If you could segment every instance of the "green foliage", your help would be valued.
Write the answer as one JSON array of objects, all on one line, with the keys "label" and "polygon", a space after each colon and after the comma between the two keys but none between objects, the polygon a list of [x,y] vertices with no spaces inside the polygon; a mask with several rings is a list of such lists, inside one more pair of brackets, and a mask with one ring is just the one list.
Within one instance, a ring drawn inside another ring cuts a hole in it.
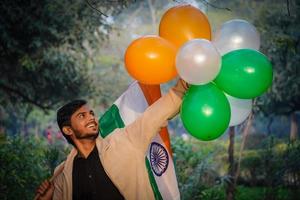
[{"label": "green foliage", "polygon": [[[237,190],[236,199],[239,200],[256,200],[267,199],[265,195],[266,195],[267,188],[261,187],[247,187],[239,186]],[[291,200],[291,191],[287,189],[283,188],[277,188],[279,192],[275,192],[274,197],[274,199],[279,200]]]},{"label": "green foliage", "polygon": [[[268,188],[262,187],[250,187],[238,186],[236,192],[235,199],[238,200],[260,200],[267,199],[266,196]],[[226,199],[225,195],[225,191],[224,187],[220,186],[215,186],[213,187],[202,191],[201,196],[198,198],[194,198],[192,199],[211,200],[222,200]],[[274,199],[279,200],[289,200],[293,199],[297,200],[294,198],[292,192],[294,191],[284,188],[280,188],[280,186],[274,194]]]},{"label": "green foliage", "polygon": [[259,133],[252,133],[247,136],[247,140],[245,142],[245,149],[250,150],[255,150],[264,148],[264,143],[261,141],[265,141],[267,137],[265,134]]},{"label": "green foliage", "polygon": [[111,23],[108,18],[89,6],[94,7],[107,15],[114,16],[131,1],[127,0],[111,2],[103,1],[92,1],[90,6],[85,0],[68,1],[64,0],[44,0],[14,1],[4,0],[0,6],[0,55],[1,70],[0,77],[0,129],[4,129],[4,133],[12,135],[21,132],[28,135],[27,127],[35,127],[41,130],[45,127],[45,118],[34,117],[26,119],[36,113],[40,114],[36,107],[47,112],[60,106],[70,100],[80,98],[93,99],[92,104],[107,107],[125,88],[128,83],[128,77],[120,67],[120,59],[110,56],[100,56],[103,45],[108,38],[111,30]]},{"label": "green foliage", "polygon": [[[91,69],[89,67],[89,57],[94,48],[98,48],[97,42],[107,38],[110,27],[108,22],[105,17],[98,12],[89,7],[86,1],[78,0],[73,1],[61,0],[48,0],[12,1],[6,0],[1,3],[0,8],[1,17],[0,22],[0,61],[1,65],[0,82],[0,99],[1,105],[7,106],[19,103],[28,103],[39,107],[45,109],[51,108],[58,103],[82,96],[89,96],[93,90],[94,84]],[[93,6],[101,9],[104,13],[113,15],[126,5],[128,1],[120,1],[113,3],[105,3],[96,1]]]},{"label": "green foliage", "polygon": [[1,165],[0,170],[0,199],[32,199],[35,193],[35,190],[44,179],[49,178],[53,171],[53,166],[58,164],[65,156],[64,151],[59,151],[54,147],[45,146],[42,141],[38,141],[33,139],[23,139],[19,137],[14,138],[8,138],[4,140],[0,147],[0,161]]},{"label": "green foliage", "polygon": [[264,164],[257,151],[250,151],[252,152],[247,152],[246,156],[244,153],[244,156],[241,162],[241,171],[242,169],[241,176],[240,180],[241,179],[245,182],[249,183],[249,185],[254,186],[260,183],[259,182],[259,181],[263,181],[261,179],[265,180],[263,179],[266,178],[262,175],[264,171],[263,166],[265,165]]},{"label": "green foliage", "polygon": [[202,191],[208,187],[214,185],[218,177],[218,174],[216,170],[217,164],[213,161],[214,157],[220,149],[216,146],[217,144],[213,142],[210,143],[200,142],[194,139],[191,139],[185,142],[181,137],[172,138],[172,145],[174,156],[177,177],[179,185],[181,195],[183,199],[192,199],[195,197],[199,197]]},{"label": "green foliage", "polygon": [[299,180],[300,174],[300,144],[298,143],[288,144],[288,145],[279,140],[275,140],[275,139],[271,137],[261,142],[264,143],[264,148],[256,150],[248,150],[243,153],[243,158],[241,164],[241,173],[240,178],[238,182],[245,185],[252,186],[264,186],[268,187],[266,191],[266,196],[270,196],[275,195],[279,187],[284,186],[291,188],[298,188],[300,184]]},{"label": "green foliage", "polygon": [[252,188],[246,187],[241,186],[237,188],[236,199],[241,200],[259,200],[263,199],[264,195],[265,188],[259,187],[250,187]]},{"label": "green foliage", "polygon": [[[300,161],[300,143],[288,144],[281,140],[270,137],[261,139],[260,143],[255,142],[252,146],[244,151],[242,155],[241,166],[236,195],[236,200],[261,199],[269,199],[271,198],[283,200],[288,199],[295,199],[299,193]],[[225,186],[229,179],[227,175],[227,162],[226,149],[228,144],[221,140],[210,142],[201,142],[194,139],[183,140],[181,137],[174,137],[172,141],[177,178],[182,199],[220,199],[225,199]],[[238,146],[240,141],[238,140],[236,144]]]},{"label": "green foliage", "polygon": [[208,200],[222,200],[226,199],[225,196],[225,194],[224,187],[219,185],[217,185],[202,191],[200,196],[199,198],[195,198],[195,199]]},{"label": "green foliage", "polygon": [[284,179],[288,179],[286,180],[288,184],[297,188],[299,188],[300,186],[300,157],[299,159],[300,151],[300,144],[299,142],[297,143],[289,144],[286,150],[284,152],[283,150],[282,157],[283,161],[285,164],[283,169],[282,169],[284,172]]},{"label": "green foliage", "polygon": [[282,7],[286,6],[286,2],[273,4],[272,1],[266,1],[260,8],[255,19],[255,24],[260,32],[261,33],[262,47],[262,51],[272,60],[274,71],[273,84],[270,91],[265,96],[261,97],[259,102],[260,108],[265,114],[289,114],[300,109],[300,105],[299,101],[300,95],[300,72],[299,68],[300,58],[300,48],[299,44],[300,40],[300,0],[296,0],[294,1],[290,1],[290,14],[287,13],[287,10],[283,10]]}]

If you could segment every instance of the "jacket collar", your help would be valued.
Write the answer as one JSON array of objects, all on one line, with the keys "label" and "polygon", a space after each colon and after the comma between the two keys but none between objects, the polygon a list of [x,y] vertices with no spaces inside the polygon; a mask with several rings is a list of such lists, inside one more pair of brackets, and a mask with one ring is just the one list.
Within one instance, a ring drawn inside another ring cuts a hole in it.
[{"label": "jacket collar", "polygon": [[[63,172],[64,174],[68,180],[72,180],[72,178],[73,162],[75,157],[78,153],[78,151],[74,146],[71,151],[67,157],[64,168]],[[104,139],[100,137],[99,136],[96,140],[96,145],[99,155],[101,155],[108,147],[109,146],[107,141]]]}]

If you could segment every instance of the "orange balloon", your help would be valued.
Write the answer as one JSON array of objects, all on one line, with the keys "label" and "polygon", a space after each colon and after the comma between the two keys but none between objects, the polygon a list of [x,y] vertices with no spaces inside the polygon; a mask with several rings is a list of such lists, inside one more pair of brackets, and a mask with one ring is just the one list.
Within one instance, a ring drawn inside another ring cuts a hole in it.
[{"label": "orange balloon", "polygon": [[198,9],[190,5],[180,5],[172,8],[167,11],[163,16],[160,22],[159,31],[159,36],[160,36],[168,40],[177,46],[178,49],[181,46],[186,42],[192,39],[199,38],[211,40],[211,28],[208,20],[204,13],[203,13]]},{"label": "orange balloon", "polygon": [[166,40],[158,36],[145,36],[135,40],[130,44],[125,53],[125,65],[128,72],[132,77],[142,83],[147,84],[158,84],[167,82],[175,77],[176,77],[177,73],[175,65],[176,47],[172,44]]}]

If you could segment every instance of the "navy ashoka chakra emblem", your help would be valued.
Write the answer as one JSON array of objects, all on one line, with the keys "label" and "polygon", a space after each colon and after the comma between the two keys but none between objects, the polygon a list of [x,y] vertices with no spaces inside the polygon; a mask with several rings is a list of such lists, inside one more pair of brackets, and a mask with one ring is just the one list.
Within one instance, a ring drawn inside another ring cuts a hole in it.
[{"label": "navy ashoka chakra emblem", "polygon": [[168,166],[169,162],[169,158],[167,150],[160,144],[155,142],[152,142],[150,148],[150,162],[152,170],[157,176],[161,176],[166,170]]}]

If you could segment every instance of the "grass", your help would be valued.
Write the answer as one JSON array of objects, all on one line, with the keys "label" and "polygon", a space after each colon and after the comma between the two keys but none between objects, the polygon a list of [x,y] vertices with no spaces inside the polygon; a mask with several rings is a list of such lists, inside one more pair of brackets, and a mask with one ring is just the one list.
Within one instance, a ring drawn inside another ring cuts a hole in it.
[{"label": "grass", "polygon": [[[266,200],[270,199],[279,200],[296,200],[299,196],[300,190],[294,191],[290,189],[280,187],[278,188],[274,188],[272,191],[271,188],[263,187],[250,187],[238,186],[236,191],[235,198],[237,200]],[[222,200],[226,199],[225,188],[221,186],[216,186],[202,191],[201,196],[199,199],[206,200]]]}]

